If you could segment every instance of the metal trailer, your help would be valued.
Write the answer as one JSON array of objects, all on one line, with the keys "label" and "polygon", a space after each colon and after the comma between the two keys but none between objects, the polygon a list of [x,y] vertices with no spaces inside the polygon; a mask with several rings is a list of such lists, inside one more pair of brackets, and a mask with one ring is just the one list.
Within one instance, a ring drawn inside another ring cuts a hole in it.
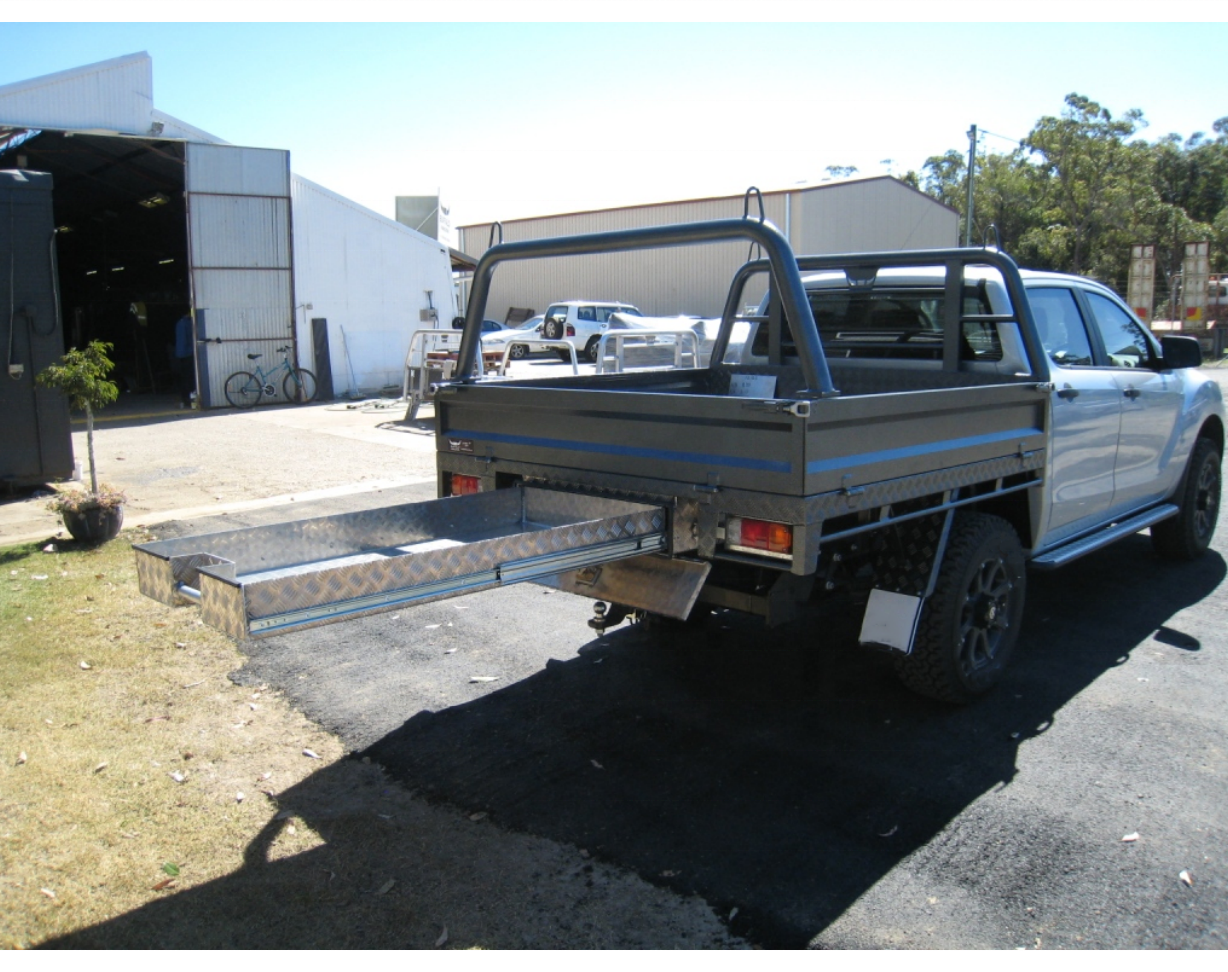
[{"label": "metal trailer", "polygon": [[[593,620],[598,629],[633,610],[685,620],[697,603],[758,613],[774,624],[794,617],[799,602],[834,585],[847,556],[861,556],[873,565],[876,589],[902,596],[914,626],[925,596],[932,591],[955,509],[973,504],[1002,510],[1030,503],[1046,469],[1048,387],[1039,375],[970,372],[960,360],[959,334],[965,321],[1016,325],[1033,363],[1039,350],[1018,270],[1008,256],[993,250],[951,250],[801,259],[803,268],[843,267],[853,280],[872,281],[877,266],[945,265],[946,328],[940,368],[848,368],[826,359],[795,257],[778,231],[762,220],[746,218],[494,246],[477,269],[453,380],[435,389],[439,501],[136,546],[141,590],[163,602],[199,601],[206,621],[237,637],[253,637],[528,579],[616,604]],[[530,381],[485,377],[479,365],[480,331],[492,272],[503,261],[736,240],[758,244],[767,259],[747,263],[734,279],[708,368],[586,375]],[[789,321],[798,365],[787,362],[777,325],[766,366],[722,362],[746,280],[764,270],[771,274],[772,303],[762,321]],[[961,298],[964,267],[990,265],[1000,273],[1014,310],[1006,315],[965,315]],[[791,538],[787,549],[751,549],[730,531],[745,518],[777,525]],[[909,642],[910,634],[878,635],[868,613],[865,640]]]}]

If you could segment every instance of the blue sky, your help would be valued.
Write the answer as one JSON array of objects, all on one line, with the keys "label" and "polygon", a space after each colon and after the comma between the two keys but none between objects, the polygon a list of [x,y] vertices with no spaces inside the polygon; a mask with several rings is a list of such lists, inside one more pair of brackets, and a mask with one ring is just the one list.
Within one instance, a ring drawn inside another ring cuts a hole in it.
[{"label": "blue sky", "polygon": [[[0,23],[0,85],[142,50],[153,56],[156,107],[234,143],[290,149],[295,171],[388,216],[396,195],[442,192],[456,224],[743,191],[750,183],[768,189],[821,180],[828,165],[855,165],[864,175],[919,169],[928,156],[966,147],[969,124],[1010,139],[1021,139],[1041,115],[1060,113],[1067,92],[1085,93],[1118,114],[1140,107],[1149,123],[1145,138],[1204,130],[1228,111],[1228,88],[1218,70],[1204,70],[1211,52],[1228,50],[1228,24],[1197,24],[784,24],[288,24]],[[1012,143],[987,135],[985,147],[1005,152]]]}]

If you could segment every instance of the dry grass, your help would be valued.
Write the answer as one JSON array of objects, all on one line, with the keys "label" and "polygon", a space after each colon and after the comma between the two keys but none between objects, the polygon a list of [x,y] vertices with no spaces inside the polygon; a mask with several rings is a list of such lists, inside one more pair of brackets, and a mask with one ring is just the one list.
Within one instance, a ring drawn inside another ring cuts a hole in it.
[{"label": "dry grass", "polygon": [[[134,910],[150,901],[227,875],[243,864],[245,851],[278,813],[277,793],[298,783],[323,764],[301,754],[310,748],[330,764],[342,755],[339,744],[268,694],[235,685],[226,677],[242,663],[234,645],[201,625],[194,611],[167,608],[138,595],[129,545],[118,541],[96,550],[63,548],[50,554],[33,545],[0,551],[0,896],[7,902],[0,917],[0,945],[25,948]],[[321,841],[308,827],[280,826],[272,857],[303,852]]]},{"label": "dry grass", "polygon": [[377,947],[726,947],[730,939],[702,901],[680,899],[550,841],[500,831],[488,821],[428,805],[385,781],[380,768],[345,757],[340,742],[311,724],[275,693],[229,680],[244,660],[234,644],[201,624],[195,608],[168,608],[137,592],[130,534],[99,549],[76,549],[71,542],[48,554],[37,545],[0,549],[0,947],[208,948]]}]

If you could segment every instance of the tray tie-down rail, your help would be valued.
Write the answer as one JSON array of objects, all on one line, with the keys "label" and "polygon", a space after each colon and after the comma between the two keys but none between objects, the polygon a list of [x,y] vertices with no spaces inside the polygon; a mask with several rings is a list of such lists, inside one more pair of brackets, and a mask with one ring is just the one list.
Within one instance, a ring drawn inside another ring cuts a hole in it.
[{"label": "tray tie-down rail", "polygon": [[531,487],[517,487],[398,506],[134,545],[141,593],[167,604],[199,602],[203,620],[234,638],[259,637],[523,581],[667,550],[668,515],[661,507]]}]

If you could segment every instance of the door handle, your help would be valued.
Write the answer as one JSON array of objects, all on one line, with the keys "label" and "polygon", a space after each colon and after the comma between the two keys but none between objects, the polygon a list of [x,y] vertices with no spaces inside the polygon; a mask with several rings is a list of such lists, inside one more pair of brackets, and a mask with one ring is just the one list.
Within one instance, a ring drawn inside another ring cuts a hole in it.
[{"label": "door handle", "polygon": [[1057,391],[1058,396],[1071,401],[1079,395],[1079,390],[1068,385],[1067,386]]},{"label": "door handle", "polygon": [[1141,394],[1140,390],[1129,385],[1123,392],[1126,397],[1133,400],[1138,398]]}]

